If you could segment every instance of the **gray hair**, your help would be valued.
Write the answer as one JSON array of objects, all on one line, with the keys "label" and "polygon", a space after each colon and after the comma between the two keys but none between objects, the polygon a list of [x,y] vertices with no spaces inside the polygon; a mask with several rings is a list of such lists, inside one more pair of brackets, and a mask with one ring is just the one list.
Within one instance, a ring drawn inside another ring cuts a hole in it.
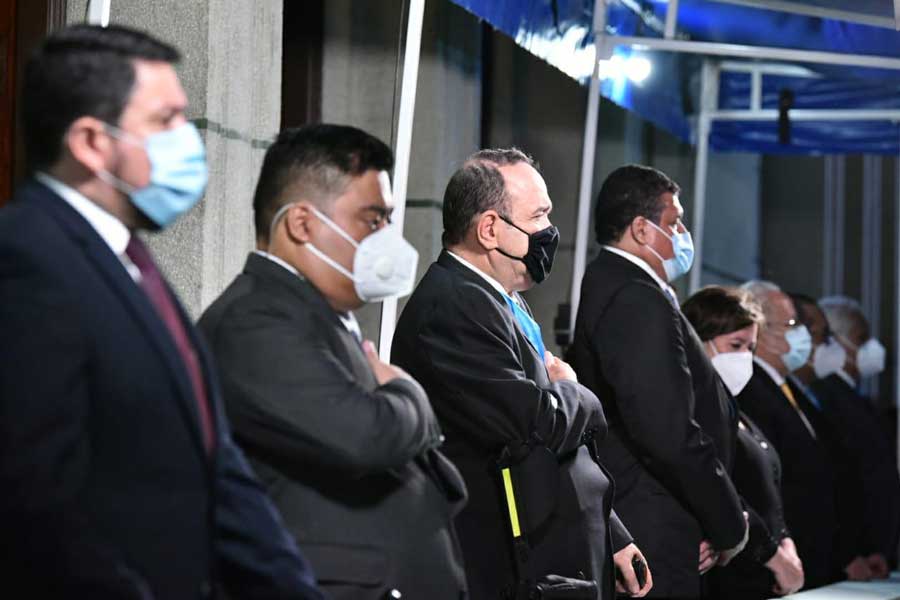
[{"label": "gray hair", "polygon": [[760,305],[767,322],[773,322],[770,304],[767,299],[770,293],[782,291],[780,287],[771,281],[763,280],[750,280],[741,285],[740,289],[750,294],[756,302]]},{"label": "gray hair", "polygon": [[854,326],[862,321],[864,323],[865,319],[859,302],[851,298],[844,296],[836,295],[823,298],[819,300],[818,305],[825,315],[827,321],[830,329],[836,334],[845,338],[849,338]]}]

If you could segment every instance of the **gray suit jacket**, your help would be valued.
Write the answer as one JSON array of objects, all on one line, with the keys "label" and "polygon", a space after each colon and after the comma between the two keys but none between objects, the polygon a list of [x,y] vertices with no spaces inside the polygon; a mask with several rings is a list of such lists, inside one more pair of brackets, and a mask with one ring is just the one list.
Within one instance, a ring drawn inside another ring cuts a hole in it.
[{"label": "gray suit jacket", "polygon": [[336,598],[382,598],[394,588],[406,598],[459,599],[466,585],[451,518],[465,501],[465,487],[456,469],[437,450],[442,436],[425,391],[414,381],[394,380],[379,387],[357,340],[347,331],[332,308],[311,284],[261,255],[251,254],[241,275],[205,313],[199,323],[221,366],[226,407],[235,435],[312,564],[322,587]]}]

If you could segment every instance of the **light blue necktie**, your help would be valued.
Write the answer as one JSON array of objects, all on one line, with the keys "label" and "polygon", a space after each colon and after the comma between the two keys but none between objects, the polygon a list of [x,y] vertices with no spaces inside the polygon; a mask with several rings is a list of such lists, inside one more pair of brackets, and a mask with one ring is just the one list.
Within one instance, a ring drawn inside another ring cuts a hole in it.
[{"label": "light blue necktie", "polygon": [[545,351],[545,347],[542,339],[540,326],[514,299],[507,295],[504,295],[507,303],[512,311],[522,330],[543,361]]}]

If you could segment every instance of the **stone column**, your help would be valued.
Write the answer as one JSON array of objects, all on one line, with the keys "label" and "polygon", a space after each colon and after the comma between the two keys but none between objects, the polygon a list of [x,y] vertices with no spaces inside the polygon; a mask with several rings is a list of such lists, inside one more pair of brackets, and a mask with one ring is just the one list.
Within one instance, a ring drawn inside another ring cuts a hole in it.
[{"label": "stone column", "polygon": [[[167,231],[146,236],[152,251],[191,315],[196,319],[205,307],[214,300],[242,268],[247,252],[255,246],[252,212],[252,197],[265,149],[278,130],[280,121],[282,56],[282,4],[278,2],[245,2],[241,0],[194,0],[187,2],[172,0],[112,0],[110,22],[141,29],[177,47],[183,56],[177,70],[189,99],[188,117],[199,126],[206,142],[211,179],[203,201]],[[84,21],[87,0],[68,0],[68,22]]]}]

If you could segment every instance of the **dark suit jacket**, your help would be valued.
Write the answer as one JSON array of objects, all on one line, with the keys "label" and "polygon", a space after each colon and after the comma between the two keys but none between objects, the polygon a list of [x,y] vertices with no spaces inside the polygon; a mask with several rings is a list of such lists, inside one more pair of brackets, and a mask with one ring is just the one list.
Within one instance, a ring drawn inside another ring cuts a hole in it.
[{"label": "dark suit jacket", "polygon": [[225,402],[238,439],[317,573],[321,585],[335,598],[385,598],[391,589],[398,589],[405,598],[458,599],[466,587],[452,527],[452,515],[465,498],[464,486],[455,468],[434,449],[440,444],[440,431],[424,390],[414,381],[398,379],[379,386],[360,346],[313,285],[265,257],[251,253],[244,270],[199,321],[222,367]]},{"label": "dark suit jacket", "polygon": [[900,483],[895,462],[893,449],[868,400],[860,395],[837,374],[813,382],[812,389],[822,406],[822,414],[839,437],[851,460],[861,486],[862,504],[861,510],[862,522],[858,534],[857,551],[865,555],[875,552],[883,553],[892,563],[896,560],[897,546],[900,535]]},{"label": "dark suit jacket", "polygon": [[775,553],[781,540],[790,535],[787,530],[781,494],[781,463],[776,449],[749,417],[741,414],[733,474],[733,481],[745,504],[749,517],[750,534],[746,548],[726,566],[713,569],[709,575],[711,585],[712,597],[730,600],[761,600],[773,597],[774,575],[764,565]]},{"label": "dark suit jacket", "polygon": [[815,429],[820,443],[826,451],[834,485],[835,521],[835,532],[832,551],[830,580],[835,581],[846,579],[845,567],[857,556],[867,556],[869,552],[864,541],[865,501],[861,467],[853,445],[859,444],[848,437],[844,427],[838,422],[834,421],[812,402],[809,395],[815,395],[811,388],[805,386],[797,379],[791,376],[787,379],[801,408]]},{"label": "dark suit jacket", "polygon": [[[753,377],[737,398],[740,408],[751,418],[777,450],[782,464],[782,495],[787,526],[790,530],[804,568],[806,588],[818,587],[829,582],[836,525],[833,475],[826,449],[821,440],[813,438],[788,400],[770,376],[755,363]],[[799,403],[805,401],[803,397],[795,395]]]},{"label": "dark suit jacket", "polygon": [[425,275],[401,314],[393,342],[393,361],[411,373],[427,389],[446,435],[445,451],[462,472],[470,493],[470,501],[457,520],[472,598],[495,600],[517,580],[507,503],[501,487],[498,460],[505,448],[515,456],[520,449],[530,457],[551,456],[548,485],[516,499],[528,508],[551,503],[540,522],[527,536],[532,552],[524,578],[535,578],[548,574],[597,579],[602,589],[601,598],[613,598],[612,552],[628,544],[631,538],[611,510],[613,485],[591,457],[584,443],[586,433],[602,438],[606,427],[599,401],[587,388],[570,381],[551,383],[542,359],[522,332],[502,295],[477,274],[444,251]]},{"label": "dark suit jacket", "polygon": [[668,597],[699,597],[701,590],[698,562],[699,545],[704,537],[721,549],[734,547],[743,539],[745,524],[740,499],[727,473],[734,455],[737,413],[693,329],[680,310],[645,271],[626,259],[604,250],[585,270],[574,340],[568,356],[581,381],[599,396],[609,423],[610,434],[600,450],[602,459],[617,481],[616,508],[652,567],[654,585],[650,595]]},{"label": "dark suit jacket", "polygon": [[22,590],[26,597],[195,599],[207,596],[221,582],[238,597],[281,598],[319,598],[311,572],[231,439],[219,405],[219,388],[208,356],[183,311],[181,317],[200,356],[216,428],[217,446],[211,458],[204,450],[193,391],[176,346],[151,303],[96,231],[72,208],[42,184],[28,182],[0,216],[0,444],[0,527],[6,540],[0,553],[0,587]]}]

